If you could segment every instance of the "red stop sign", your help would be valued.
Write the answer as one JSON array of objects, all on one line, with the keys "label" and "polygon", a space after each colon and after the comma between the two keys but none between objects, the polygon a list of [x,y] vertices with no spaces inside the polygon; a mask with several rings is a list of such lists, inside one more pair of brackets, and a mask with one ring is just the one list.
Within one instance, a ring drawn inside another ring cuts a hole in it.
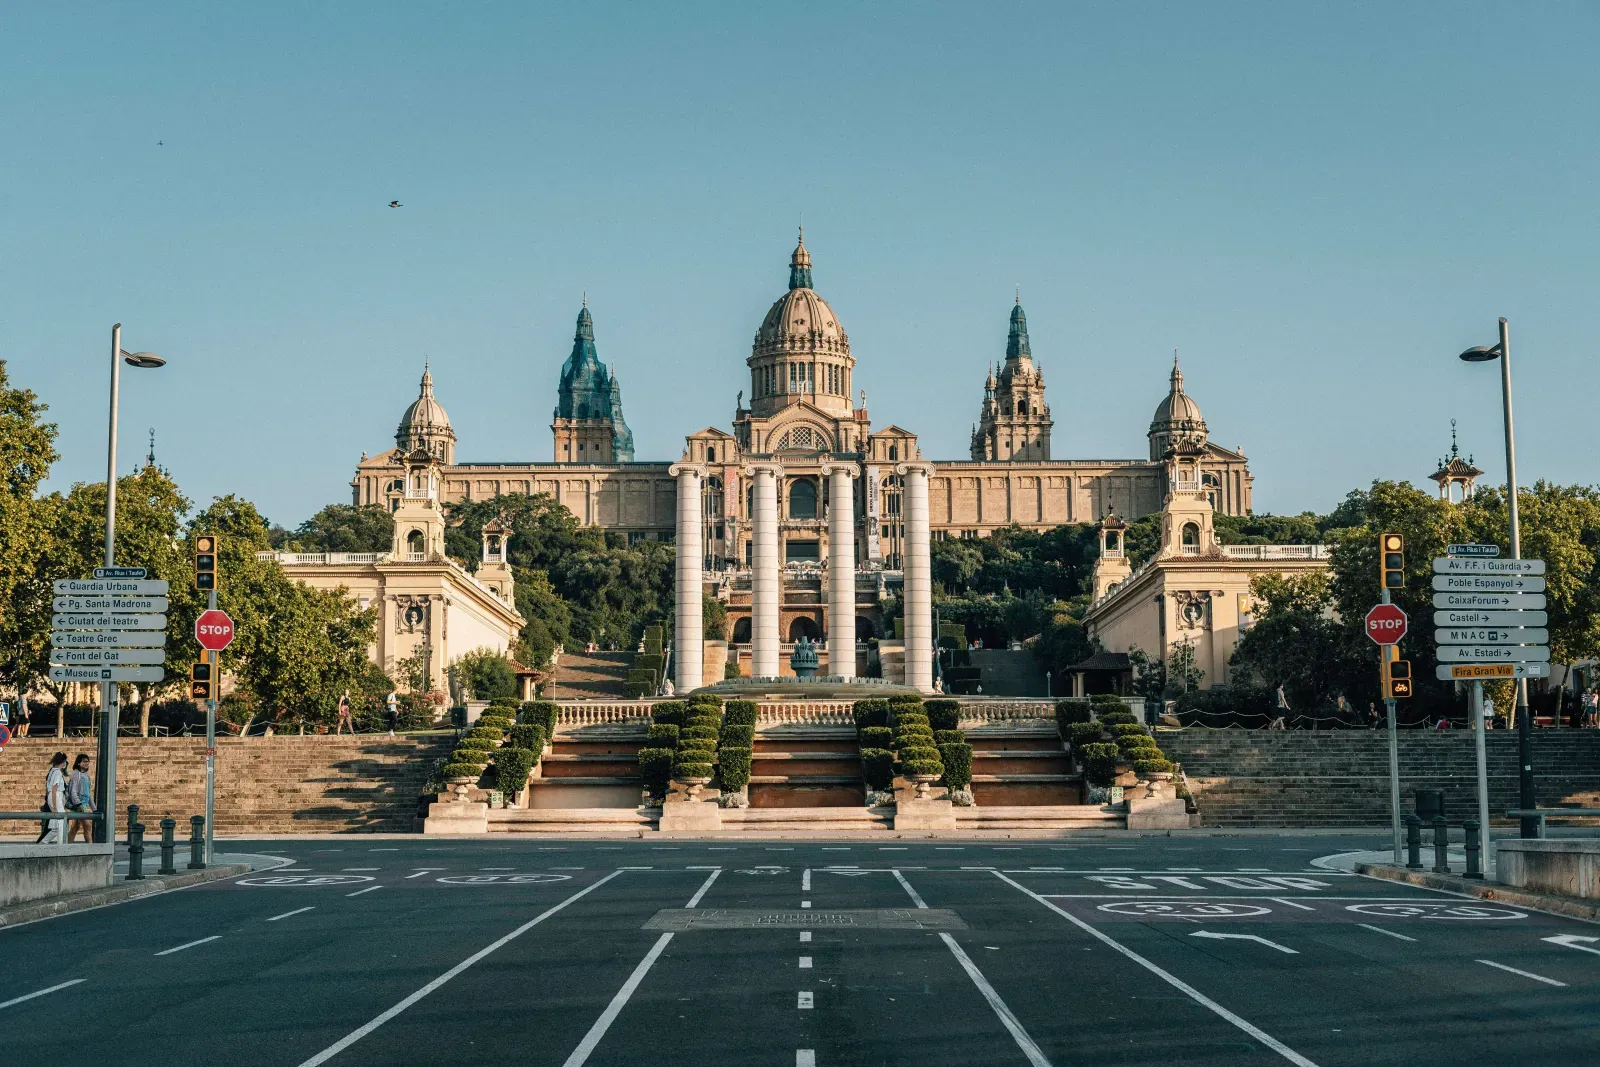
[{"label": "red stop sign", "polygon": [[1399,643],[1407,632],[1408,626],[1407,616],[1398,606],[1391,604],[1379,604],[1371,609],[1365,617],[1366,634],[1375,642],[1381,645],[1389,645]]},{"label": "red stop sign", "polygon": [[234,636],[234,624],[230,617],[221,610],[211,609],[200,613],[195,624],[195,636],[200,645],[207,650],[220,651],[230,644]]}]

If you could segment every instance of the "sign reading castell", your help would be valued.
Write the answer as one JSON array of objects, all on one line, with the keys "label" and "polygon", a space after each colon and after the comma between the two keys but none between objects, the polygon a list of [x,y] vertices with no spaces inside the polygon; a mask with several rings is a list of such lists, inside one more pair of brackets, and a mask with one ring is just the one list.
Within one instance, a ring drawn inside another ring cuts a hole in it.
[{"label": "sign reading castell", "polygon": [[55,682],[161,682],[164,672],[169,583],[164,580],[148,580],[144,568],[96,568],[94,578],[55,580],[49,676]]},{"label": "sign reading castell", "polygon": [[1435,675],[1441,680],[1460,681],[1549,677],[1550,667],[1549,633],[1545,591],[1545,561],[1498,558],[1498,546],[1450,545],[1446,557],[1433,559],[1434,621],[1439,663]]}]

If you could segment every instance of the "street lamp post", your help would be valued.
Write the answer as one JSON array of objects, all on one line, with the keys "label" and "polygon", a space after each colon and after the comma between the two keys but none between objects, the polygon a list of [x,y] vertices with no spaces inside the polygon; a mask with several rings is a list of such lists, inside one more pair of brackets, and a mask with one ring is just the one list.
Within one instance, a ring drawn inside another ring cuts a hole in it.
[{"label": "street lamp post", "polygon": [[[1503,316],[1499,320],[1499,339],[1497,345],[1475,347],[1461,353],[1459,358],[1468,362],[1500,361],[1506,453],[1510,548],[1513,559],[1520,559],[1520,523],[1515,456],[1512,391],[1508,321]],[[1526,678],[1516,681],[1515,715],[1518,733],[1519,755],[1519,806],[1525,811],[1537,807],[1531,753],[1531,718],[1528,707]],[[1528,838],[1539,836],[1537,819],[1525,818],[1521,822],[1521,837]],[[1487,838],[1487,816],[1481,811],[1482,832]],[[1480,808],[1485,808],[1488,800],[1480,797]]]},{"label": "street lamp post", "polygon": [[[115,543],[117,456],[120,368],[123,362],[136,368],[153,369],[163,366],[166,360],[151,352],[127,352],[121,348],[121,323],[116,323],[112,330],[107,469],[107,493],[104,540],[104,566],[115,567]],[[115,781],[119,719],[118,683],[104,680],[101,684],[101,727],[99,739],[95,799],[102,818],[98,832],[103,842],[115,842],[116,808],[116,786]]]}]

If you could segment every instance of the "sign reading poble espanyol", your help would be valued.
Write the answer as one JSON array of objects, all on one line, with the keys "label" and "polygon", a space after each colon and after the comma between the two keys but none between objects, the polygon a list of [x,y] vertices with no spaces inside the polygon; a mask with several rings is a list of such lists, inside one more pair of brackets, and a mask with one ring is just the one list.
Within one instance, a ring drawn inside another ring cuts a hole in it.
[{"label": "sign reading poble espanyol", "polygon": [[1436,676],[1442,680],[1466,681],[1549,677],[1550,654],[1543,560],[1500,559],[1497,546],[1451,545],[1447,557],[1433,559],[1434,618],[1438,657]]},{"label": "sign reading poble espanyol", "polygon": [[169,582],[147,579],[145,568],[100,567],[90,579],[63,579],[53,582],[54,593],[49,678],[57,682],[159,682],[165,679],[164,671]]}]

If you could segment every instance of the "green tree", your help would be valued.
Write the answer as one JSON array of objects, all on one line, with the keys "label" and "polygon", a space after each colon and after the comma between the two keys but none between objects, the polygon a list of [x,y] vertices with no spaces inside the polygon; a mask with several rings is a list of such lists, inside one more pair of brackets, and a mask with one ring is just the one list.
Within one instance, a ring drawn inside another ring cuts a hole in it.
[{"label": "green tree", "polygon": [[1232,659],[1234,686],[1274,689],[1281,684],[1293,711],[1322,715],[1341,692],[1358,707],[1377,698],[1375,651],[1364,635],[1335,618],[1330,575],[1315,572],[1298,575],[1261,574],[1252,581],[1251,592],[1261,603],[1254,626],[1242,636]]},{"label": "green tree", "polygon": [[470,695],[470,699],[485,700],[517,696],[516,674],[504,655],[487,648],[480,648],[462,655],[450,666]]},{"label": "green tree", "polygon": [[333,504],[323,508],[300,525],[291,536],[288,547],[292,550],[306,552],[345,552],[368,553],[390,551],[393,539],[393,516],[383,505],[351,505]]},{"label": "green tree", "polygon": [[47,408],[31,390],[11,386],[5,362],[0,359],[0,683],[21,690],[33,683],[47,666],[48,618],[52,589],[40,567],[54,533],[57,499],[39,499],[38,488],[59,456],[55,447],[57,425],[41,421]]}]

